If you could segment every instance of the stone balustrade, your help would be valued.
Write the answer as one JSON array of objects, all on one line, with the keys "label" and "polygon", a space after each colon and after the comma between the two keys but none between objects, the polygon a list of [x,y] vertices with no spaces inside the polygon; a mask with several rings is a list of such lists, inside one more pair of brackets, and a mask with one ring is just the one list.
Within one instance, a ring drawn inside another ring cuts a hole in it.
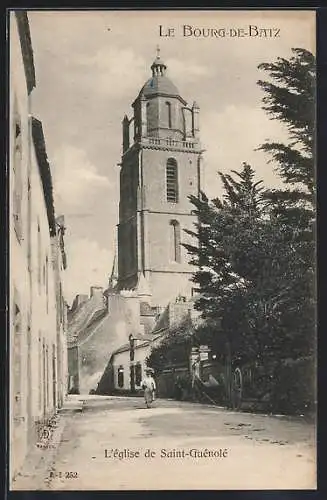
[{"label": "stone balustrade", "polygon": [[199,145],[197,142],[185,140],[182,141],[171,138],[146,137],[143,137],[141,141],[144,145],[164,147],[173,148],[187,150],[199,150]]}]

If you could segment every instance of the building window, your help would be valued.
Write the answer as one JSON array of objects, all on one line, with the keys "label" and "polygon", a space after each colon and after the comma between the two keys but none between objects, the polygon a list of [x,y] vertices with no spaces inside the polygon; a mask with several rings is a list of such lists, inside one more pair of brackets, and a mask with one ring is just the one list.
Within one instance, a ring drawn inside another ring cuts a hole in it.
[{"label": "building window", "polygon": [[49,384],[50,380],[49,373],[49,354],[48,345],[46,345],[46,403],[47,409],[49,406]]},{"label": "building window", "polygon": [[46,411],[46,388],[47,374],[46,355],[46,351],[45,340],[43,336],[42,341],[42,400],[43,412],[45,415]]},{"label": "building window", "polygon": [[53,395],[52,393],[53,401],[53,405],[55,409],[57,405],[57,382],[56,363],[56,347],[54,343],[52,346],[52,385]]},{"label": "building window", "polygon": [[130,388],[133,393],[135,390],[135,365],[130,365]]},{"label": "building window", "polygon": [[135,340],[132,335],[129,336],[130,348],[130,361],[134,361],[135,351]]},{"label": "building window", "polygon": [[177,163],[175,159],[169,158],[167,162],[166,171],[166,189],[167,201],[171,203],[178,203],[178,174]]},{"label": "building window", "polygon": [[147,133],[149,133],[150,129],[150,105],[149,101],[146,105],[146,117],[147,129]]},{"label": "building window", "polygon": [[19,307],[15,301],[14,306],[14,316],[13,320],[14,332],[14,352],[13,361],[14,375],[13,379],[14,391],[14,408],[13,410],[15,418],[20,418],[22,409],[21,404],[22,367],[22,341],[21,316],[21,312]]},{"label": "building window", "polygon": [[59,305],[59,319],[61,324],[63,324],[64,315],[63,312],[63,302],[62,285],[60,281],[59,286],[59,301],[58,299]]},{"label": "building window", "polygon": [[48,256],[46,256],[45,273],[45,279],[46,297],[46,309],[48,313],[49,299],[49,267]]},{"label": "building window", "polygon": [[42,346],[41,333],[39,330],[38,335],[38,396],[39,410],[43,409],[42,408]]},{"label": "building window", "polygon": [[185,108],[182,110],[183,114],[184,128],[184,133],[186,137],[188,136],[192,136],[193,134],[193,115],[191,110],[189,109]]},{"label": "building window", "polygon": [[174,220],[170,221],[170,248],[171,253],[170,257],[172,261],[179,263],[181,262],[181,245],[180,226],[179,222],[177,220]]},{"label": "building window", "polygon": [[14,144],[13,173],[13,210],[14,228],[19,242],[22,238],[22,213],[21,209],[22,199],[22,137],[21,122],[20,117],[18,113],[16,100],[15,99],[14,110],[14,128],[13,132]]},{"label": "building window", "polygon": [[140,386],[141,385],[142,375],[142,367],[140,363],[137,363],[135,367],[135,384],[136,386]]},{"label": "building window", "polygon": [[41,238],[40,225],[38,221],[37,232],[37,250],[38,266],[37,273],[39,289],[39,293],[41,293]]},{"label": "building window", "polygon": [[171,104],[170,102],[166,102],[165,104],[166,108],[166,112],[168,128],[172,128],[172,119],[171,108]]},{"label": "building window", "polygon": [[123,388],[124,386],[124,370],[123,366],[120,366],[118,369],[118,387]]},{"label": "building window", "polygon": [[62,296],[61,304],[62,318],[61,322],[64,328],[66,327],[66,322],[65,324],[66,318],[65,301],[63,297]]}]

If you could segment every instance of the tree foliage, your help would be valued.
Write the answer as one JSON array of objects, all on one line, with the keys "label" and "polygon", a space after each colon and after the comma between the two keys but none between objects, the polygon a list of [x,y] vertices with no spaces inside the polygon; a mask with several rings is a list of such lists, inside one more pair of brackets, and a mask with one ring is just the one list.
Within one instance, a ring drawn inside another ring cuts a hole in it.
[{"label": "tree foliage", "polygon": [[270,153],[273,159],[279,165],[279,173],[286,184],[301,184],[312,194],[314,190],[314,165],[313,161],[315,141],[315,58],[309,51],[295,47],[291,59],[280,58],[274,63],[261,63],[258,68],[264,71],[270,76],[270,80],[259,80],[258,84],[264,92],[263,103],[263,108],[272,119],[276,119],[285,124],[290,136],[290,140],[288,144],[277,142],[265,142],[260,149]]},{"label": "tree foliage", "polygon": [[284,189],[266,191],[265,198],[276,221],[282,228],[286,246],[289,250],[288,267],[289,294],[287,303],[288,307],[283,313],[283,319],[287,332],[294,327],[298,327],[298,332],[307,338],[308,350],[312,352],[315,312],[315,239],[314,235],[315,223],[315,97],[316,67],[314,55],[305,49],[295,48],[291,59],[278,58],[275,63],[264,63],[258,66],[269,76],[269,81],[258,80],[258,84],[264,92],[263,107],[272,119],[279,120],[286,125],[290,138],[287,143],[266,142],[260,147],[271,156],[272,161],[277,162],[280,175],[285,184]]},{"label": "tree foliage", "polygon": [[224,188],[223,198],[210,201],[204,196],[200,199],[195,197],[191,197],[198,219],[195,231],[186,231],[198,240],[197,246],[185,245],[192,258],[192,263],[198,268],[193,277],[200,293],[196,306],[201,312],[203,317],[211,326],[211,331],[215,332],[209,339],[213,347],[219,351],[226,341],[231,345],[234,355],[253,358],[266,358],[277,353],[277,349],[285,354],[285,333],[281,321],[281,314],[290,293],[287,278],[291,271],[289,263],[291,249],[287,246],[283,228],[277,219],[272,216],[265,202],[262,181],[255,182],[253,169],[244,163],[241,171],[226,175],[219,172]]},{"label": "tree foliage", "polygon": [[211,346],[218,351],[227,343],[234,357],[260,360],[263,364],[270,360],[278,363],[283,359],[302,359],[313,354],[315,324],[314,261],[314,109],[315,60],[312,54],[302,49],[293,49],[293,56],[288,60],[279,57],[276,63],[263,63],[258,67],[266,72],[269,81],[260,80],[258,84],[264,92],[263,109],[273,118],[285,123],[289,133],[289,140],[284,143],[267,142],[259,148],[267,152],[278,166],[278,171],[285,185],[285,189],[267,190],[261,181],[255,182],[255,171],[244,162],[241,171],[232,171],[229,175],[218,172],[224,189],[223,197],[210,200],[203,194],[199,197],[190,197],[198,220],[194,231],[186,231],[198,241],[193,245],[185,245],[197,270],[193,277],[200,293],[196,305],[205,321],[201,329]]},{"label": "tree foliage", "polygon": [[172,365],[181,364],[187,365],[189,361],[189,358],[192,341],[192,328],[189,319],[187,318],[179,324],[172,327],[166,332],[158,345],[151,350],[151,352],[146,361],[148,366],[152,367],[158,375],[164,368]]}]

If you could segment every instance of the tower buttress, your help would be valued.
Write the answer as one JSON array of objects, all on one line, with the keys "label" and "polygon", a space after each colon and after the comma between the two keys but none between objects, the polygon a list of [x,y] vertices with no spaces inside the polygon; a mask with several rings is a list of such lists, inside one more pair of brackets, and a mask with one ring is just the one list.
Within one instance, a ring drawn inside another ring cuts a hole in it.
[{"label": "tower buttress", "polygon": [[123,136],[123,153],[124,153],[128,150],[130,143],[130,138],[129,134],[130,134],[129,130],[130,122],[127,116],[126,114],[122,122]]},{"label": "tower buttress", "polygon": [[145,97],[143,95],[140,100],[141,106],[141,136],[144,137],[147,135],[147,122],[146,109],[147,102]]}]

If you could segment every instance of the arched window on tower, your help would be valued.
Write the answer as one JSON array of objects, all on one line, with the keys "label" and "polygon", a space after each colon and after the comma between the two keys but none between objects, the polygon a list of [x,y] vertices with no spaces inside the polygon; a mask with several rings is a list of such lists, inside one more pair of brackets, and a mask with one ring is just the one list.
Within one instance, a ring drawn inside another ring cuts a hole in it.
[{"label": "arched window on tower", "polygon": [[184,125],[184,133],[185,137],[189,137],[193,135],[193,119],[192,110],[186,107],[182,109]]},{"label": "arched window on tower", "polygon": [[178,169],[176,160],[170,157],[167,162],[166,169],[166,191],[167,201],[171,203],[178,203]]},{"label": "arched window on tower", "polygon": [[170,260],[174,262],[180,263],[181,261],[181,238],[180,225],[178,221],[176,220],[171,220],[170,223]]},{"label": "arched window on tower", "polygon": [[166,102],[165,104],[166,118],[166,122],[168,126],[168,128],[172,128],[172,119],[171,104],[170,102]]}]

